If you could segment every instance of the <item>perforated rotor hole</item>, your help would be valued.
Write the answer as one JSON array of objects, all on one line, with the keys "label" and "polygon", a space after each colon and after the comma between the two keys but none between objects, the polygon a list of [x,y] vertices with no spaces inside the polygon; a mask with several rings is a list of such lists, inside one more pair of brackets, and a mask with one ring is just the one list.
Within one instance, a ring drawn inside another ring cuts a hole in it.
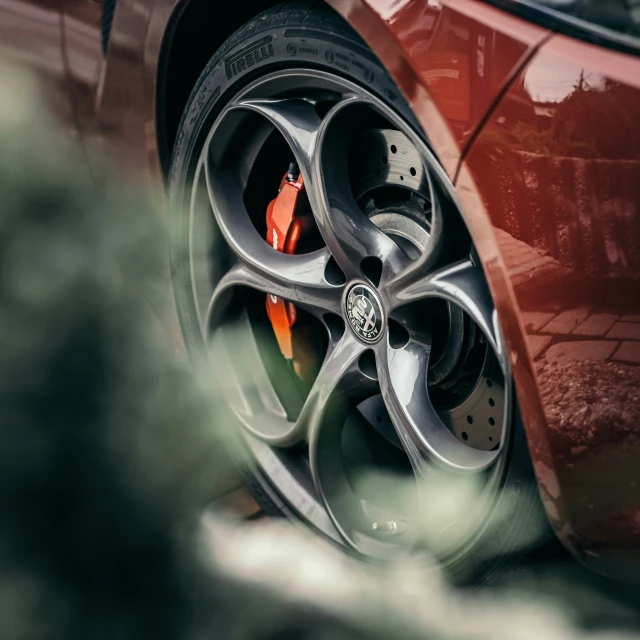
[{"label": "perforated rotor hole", "polygon": [[[466,431],[462,431],[460,435],[463,441],[467,442],[469,439],[469,433]],[[474,424],[474,417],[470,414],[465,417],[467,423],[470,425]],[[496,424],[494,417],[488,417],[488,424],[493,428]],[[487,437],[489,443],[493,443],[494,441],[493,435]],[[495,406],[495,402],[491,398],[490,406]]]}]

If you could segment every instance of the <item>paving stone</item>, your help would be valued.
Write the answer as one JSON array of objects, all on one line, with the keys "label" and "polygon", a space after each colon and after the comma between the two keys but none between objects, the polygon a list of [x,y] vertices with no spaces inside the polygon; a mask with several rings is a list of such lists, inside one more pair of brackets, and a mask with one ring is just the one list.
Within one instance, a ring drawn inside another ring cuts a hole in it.
[{"label": "paving stone", "polygon": [[525,329],[533,331],[538,331],[554,317],[556,313],[548,312],[523,312],[523,318]]},{"label": "paving stone", "polygon": [[626,315],[621,318],[622,323],[623,322],[640,322],[640,315],[636,314],[631,314],[633,315]]},{"label": "paving stone", "polygon": [[511,278],[515,278],[517,276],[537,269],[554,262],[553,259],[548,256],[538,256],[537,258],[524,260],[524,259],[519,263],[509,265],[508,273]]},{"label": "paving stone", "polygon": [[510,266],[515,267],[524,265],[528,263],[532,263],[543,257],[549,257],[547,256],[542,256],[530,248],[526,247],[525,250],[519,250],[511,252],[508,248],[505,252],[506,255],[510,256]]},{"label": "paving stone", "polygon": [[596,336],[604,337],[617,320],[617,316],[612,314],[604,313],[592,315],[576,328],[572,334]]},{"label": "paving stone", "polygon": [[607,341],[590,340],[588,341],[571,341],[557,343],[550,347],[546,352],[545,356],[548,361],[565,362],[580,360],[591,360],[600,361],[608,359],[619,344],[615,341]]},{"label": "paving stone", "polygon": [[610,338],[618,338],[636,340],[640,340],[640,323],[621,322],[617,322],[612,328],[606,336]]},{"label": "paving stone", "polygon": [[569,334],[581,323],[587,318],[589,314],[587,310],[583,309],[576,309],[572,310],[568,310],[561,313],[541,329],[546,333],[550,333]]},{"label": "paving stone", "polygon": [[636,364],[640,364],[640,342],[630,341],[624,341],[614,355],[613,359],[632,363]]},{"label": "paving stone", "polygon": [[528,335],[527,339],[531,353],[533,359],[536,359],[544,350],[551,340],[552,340],[553,336],[544,336]]},{"label": "paving stone", "polygon": [[539,283],[548,278],[556,281],[560,278],[569,273],[572,273],[570,269],[560,266],[555,260],[539,267],[532,271],[528,271],[512,278],[512,281],[514,288],[530,283],[534,278]]}]

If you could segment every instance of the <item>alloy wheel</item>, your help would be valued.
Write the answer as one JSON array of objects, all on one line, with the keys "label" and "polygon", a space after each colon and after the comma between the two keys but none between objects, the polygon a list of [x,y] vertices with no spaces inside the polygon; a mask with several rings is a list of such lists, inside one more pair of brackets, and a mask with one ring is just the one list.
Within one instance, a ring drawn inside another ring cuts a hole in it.
[{"label": "alloy wheel", "polygon": [[[376,96],[349,81],[320,71],[298,69],[275,72],[248,85],[223,108],[210,128],[195,175],[190,212],[190,273],[199,321],[224,398],[261,477],[292,514],[359,553],[380,558],[418,543],[420,524],[429,513],[428,492],[423,491],[436,477],[479,477],[483,485],[476,504],[479,528],[499,489],[511,431],[511,377],[493,300],[470,238],[459,216],[453,188],[421,135]],[[293,255],[278,252],[265,240],[264,213],[289,160],[295,160],[304,179],[305,202],[311,222],[305,245]],[[283,298],[298,309],[304,366],[294,369],[280,354],[264,309],[265,295]],[[410,503],[399,501],[393,491],[398,478],[417,480]],[[357,479],[368,472],[382,479],[373,493]],[[452,540],[448,553],[457,552],[470,541]]]}]

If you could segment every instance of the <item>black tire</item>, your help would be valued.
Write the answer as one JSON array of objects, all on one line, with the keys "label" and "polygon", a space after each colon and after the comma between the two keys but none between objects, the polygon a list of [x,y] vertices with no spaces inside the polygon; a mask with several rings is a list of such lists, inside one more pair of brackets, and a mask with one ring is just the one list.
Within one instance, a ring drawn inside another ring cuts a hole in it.
[{"label": "black tire", "polygon": [[[381,64],[366,45],[338,15],[321,1],[295,0],[269,9],[249,22],[229,38],[208,64],[192,93],[181,122],[170,173],[170,205],[174,244],[172,250],[172,271],[176,303],[188,351],[194,356],[202,353],[203,344],[188,276],[188,266],[184,260],[188,229],[183,212],[189,192],[188,186],[208,130],[216,116],[232,95],[257,77],[269,71],[296,66],[309,67],[331,72],[363,86],[379,97],[419,133],[420,129],[410,108]],[[532,531],[546,531],[521,420],[516,416],[504,486],[491,513],[499,522],[491,521],[491,536],[484,536],[446,569],[456,582],[480,583],[497,570],[509,554],[520,547],[525,535],[530,540]],[[248,486],[265,513],[272,516],[290,515],[283,501],[257,468],[244,471]],[[268,55],[257,63],[246,64],[246,55],[257,42],[268,45]]]}]

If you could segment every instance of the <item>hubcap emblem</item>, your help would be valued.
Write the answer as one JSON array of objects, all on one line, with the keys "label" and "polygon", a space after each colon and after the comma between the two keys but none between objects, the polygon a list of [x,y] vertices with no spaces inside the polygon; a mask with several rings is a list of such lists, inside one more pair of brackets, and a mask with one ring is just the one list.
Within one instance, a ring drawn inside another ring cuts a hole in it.
[{"label": "hubcap emblem", "polygon": [[379,301],[372,289],[362,284],[356,284],[349,291],[346,300],[346,313],[351,328],[358,338],[367,343],[373,343],[377,341],[381,334],[384,319],[382,309]]}]

